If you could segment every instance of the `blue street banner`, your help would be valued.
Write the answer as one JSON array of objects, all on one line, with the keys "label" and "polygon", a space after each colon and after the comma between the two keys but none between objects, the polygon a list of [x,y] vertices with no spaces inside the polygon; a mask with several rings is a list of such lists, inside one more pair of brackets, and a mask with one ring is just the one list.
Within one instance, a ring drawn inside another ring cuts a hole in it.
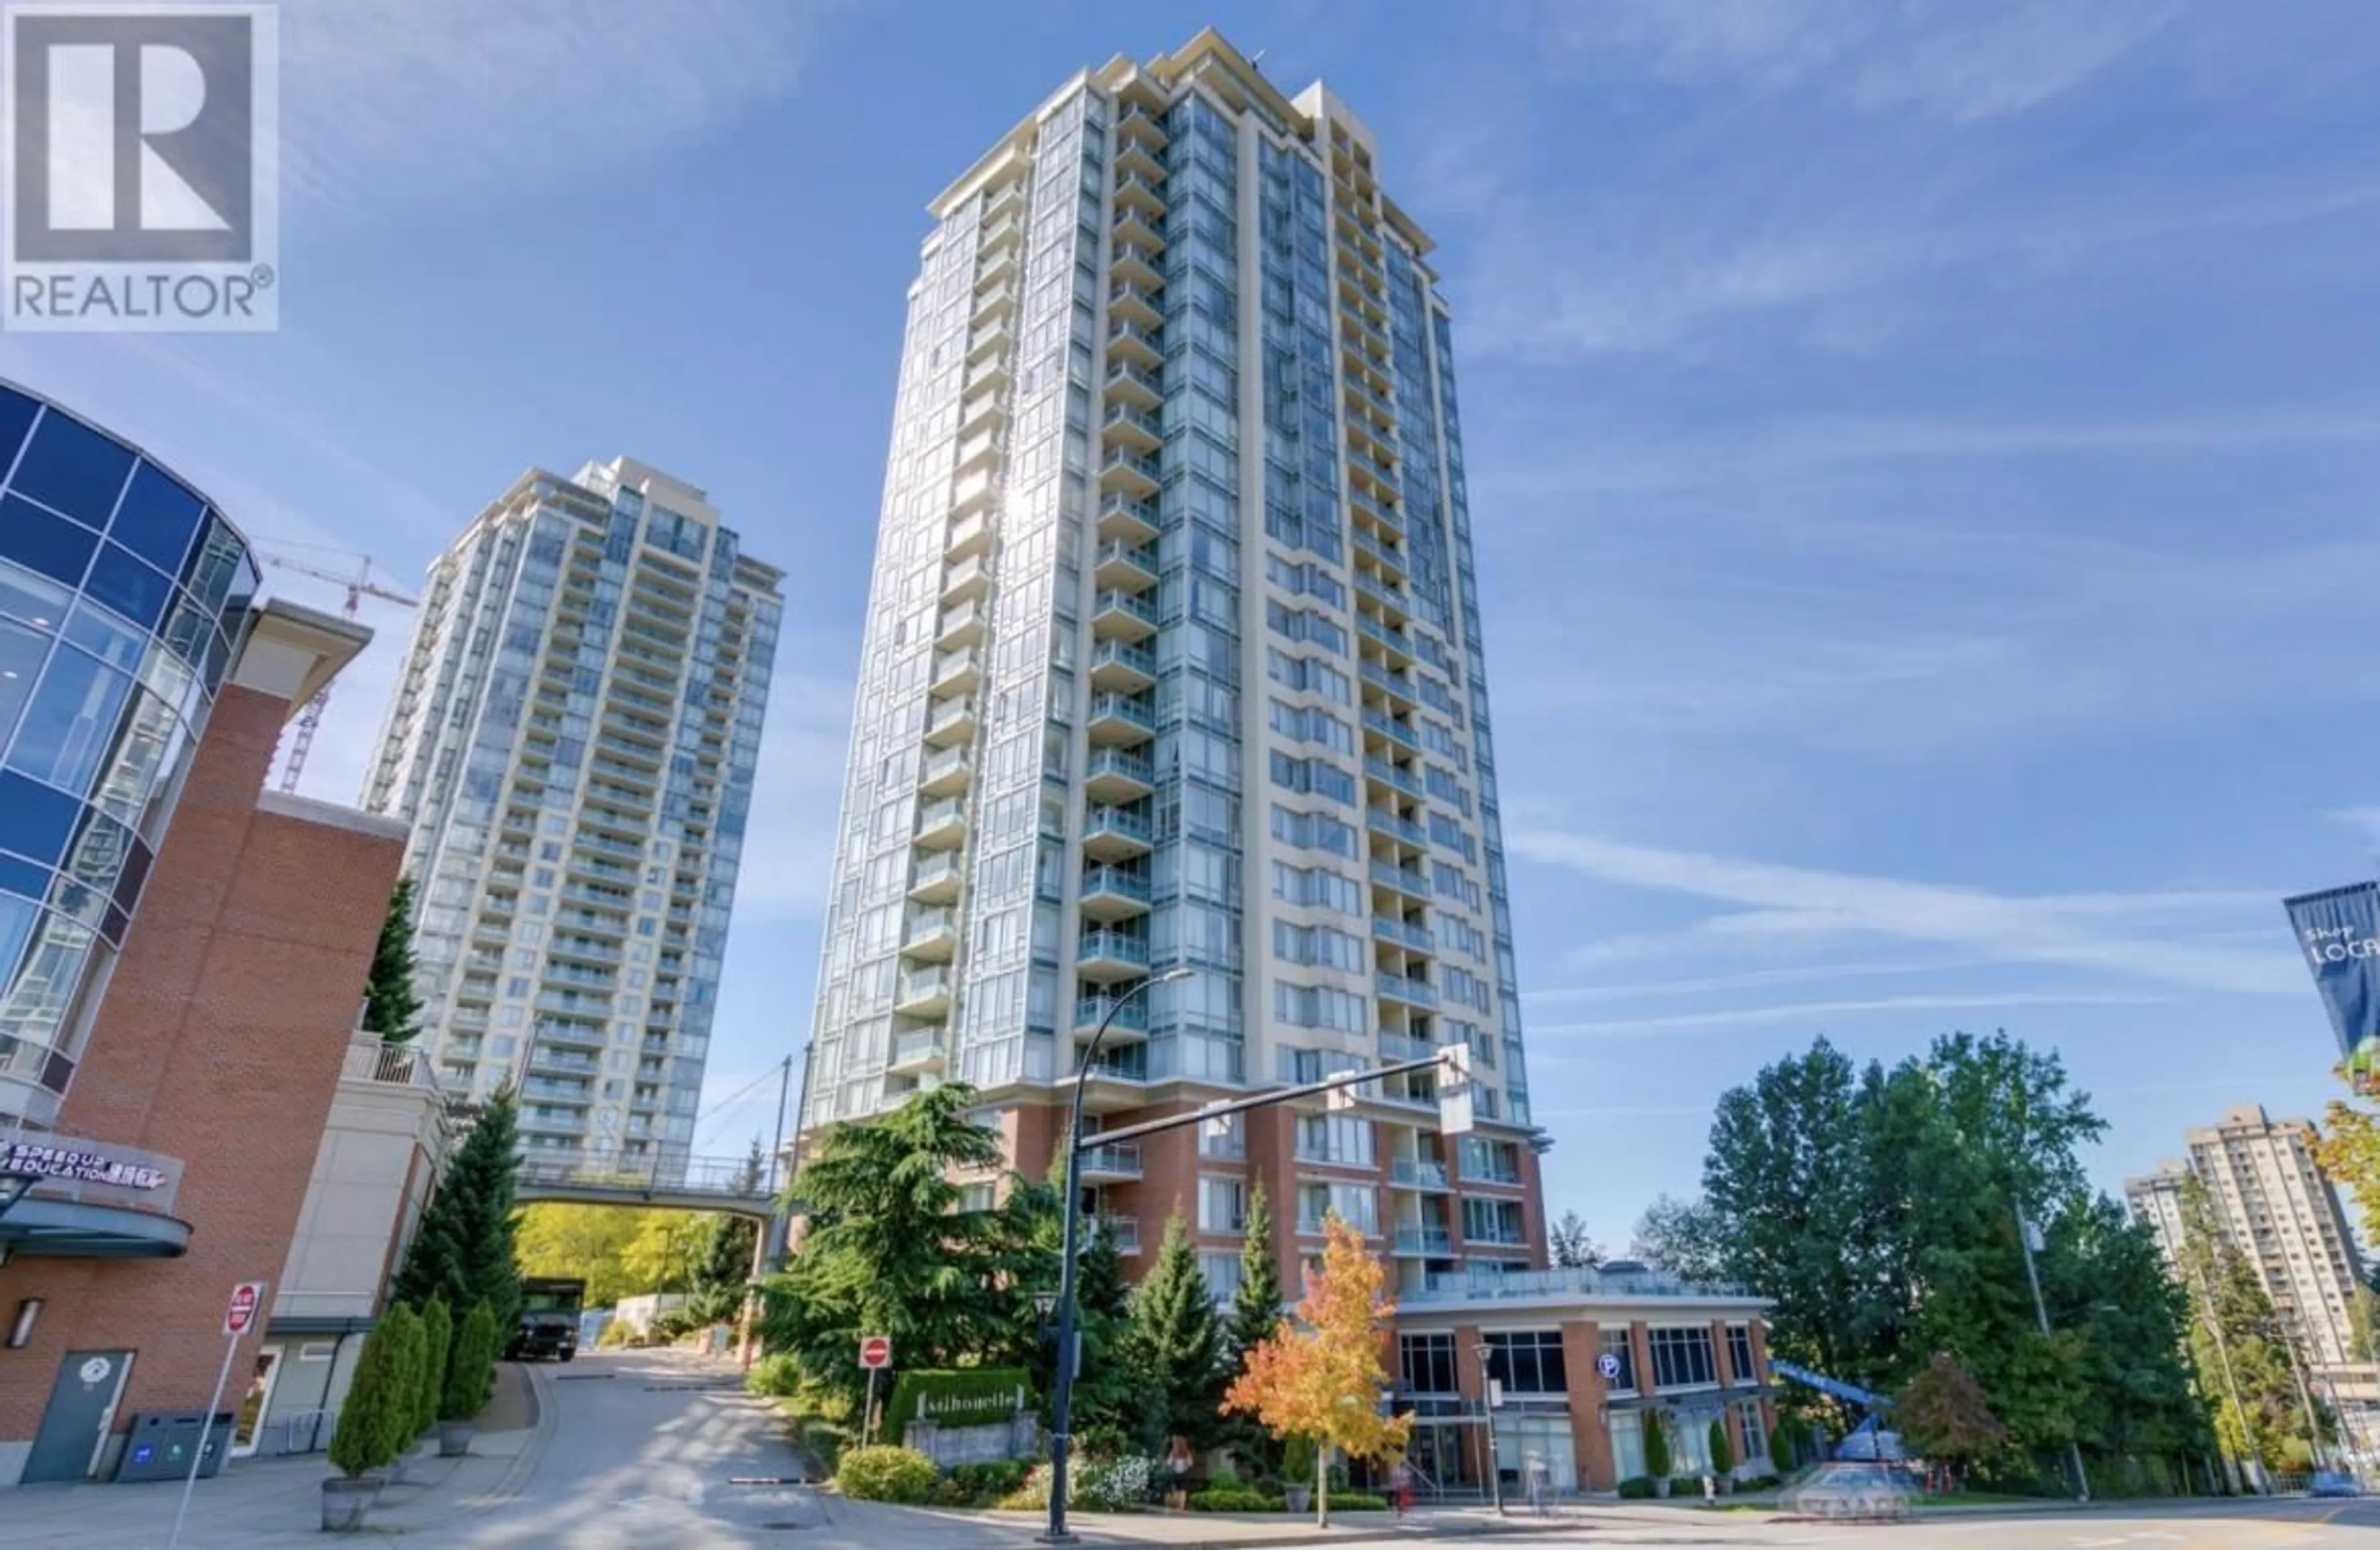
[{"label": "blue street banner", "polygon": [[2358,1092],[2370,1091],[2380,1080],[2380,882],[2366,882],[2283,901],[2298,942],[2338,1035],[2350,1080]]}]

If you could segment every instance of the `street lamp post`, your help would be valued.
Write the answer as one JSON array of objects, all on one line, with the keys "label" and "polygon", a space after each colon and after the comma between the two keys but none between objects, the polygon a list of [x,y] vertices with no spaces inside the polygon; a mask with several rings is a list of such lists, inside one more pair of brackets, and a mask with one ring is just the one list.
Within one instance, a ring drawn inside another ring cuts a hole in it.
[{"label": "street lamp post", "polygon": [[[2021,1244],[2041,1333],[2047,1338],[2052,1334],[2034,1260],[2037,1228],[2024,1217],[2020,1207],[2017,1213]],[[2070,1437],[2070,1457],[2078,1501],[2087,1503],[2090,1499],[2088,1482],[2078,1440]]]},{"label": "street lamp post", "polygon": [[1494,1387],[1488,1372],[1488,1362],[1493,1348],[1483,1341],[1473,1349],[1479,1366],[1482,1411],[1485,1431],[1485,1470],[1494,1508],[1500,1517],[1505,1514],[1500,1484],[1500,1471],[1496,1451],[1494,1423]]},{"label": "street lamp post", "polygon": [[1083,1104],[1088,1080],[1106,1033],[1123,1006],[1155,986],[1190,977],[1191,969],[1177,967],[1147,979],[1114,999],[1100,1020],[1075,1076],[1064,1169],[1061,1278],[1057,1297],[1057,1341],[1055,1389],[1052,1405],[1051,1472],[1048,1526],[1040,1541],[1053,1545],[1075,1543],[1066,1520],[1072,1388],[1075,1374],[1075,1263],[1079,1212]]}]

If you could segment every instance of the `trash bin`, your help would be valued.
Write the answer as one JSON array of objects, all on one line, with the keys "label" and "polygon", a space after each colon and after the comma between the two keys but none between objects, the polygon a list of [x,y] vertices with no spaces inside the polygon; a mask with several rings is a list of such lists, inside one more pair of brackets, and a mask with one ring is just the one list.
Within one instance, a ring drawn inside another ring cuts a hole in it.
[{"label": "trash bin", "polygon": [[118,1483],[188,1479],[194,1449],[200,1448],[204,1432],[203,1454],[200,1474],[211,1478],[221,1471],[234,1423],[234,1412],[216,1411],[209,1427],[205,1411],[139,1412],[132,1419],[114,1481]]}]

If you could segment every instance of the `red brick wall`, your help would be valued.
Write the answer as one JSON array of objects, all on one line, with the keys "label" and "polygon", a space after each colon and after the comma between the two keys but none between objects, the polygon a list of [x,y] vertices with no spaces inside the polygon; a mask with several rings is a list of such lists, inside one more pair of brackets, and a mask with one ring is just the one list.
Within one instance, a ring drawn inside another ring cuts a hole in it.
[{"label": "red brick wall", "polygon": [[[21,1258],[0,1270],[0,1310],[34,1296],[46,1302],[30,1347],[0,1352],[0,1441],[33,1436],[65,1350],[132,1348],[137,1353],[118,1414],[119,1429],[135,1411],[203,1406],[223,1356],[222,1309],[234,1283],[280,1275],[358,1012],[376,937],[401,860],[401,841],[262,811],[255,805],[287,708],[274,697],[227,686],[215,708],[59,1119],[61,1132],[179,1156],[186,1166],[175,1213],[193,1227],[188,1253],[176,1260],[123,1261]],[[253,1351],[236,1363],[232,1404]]]}]

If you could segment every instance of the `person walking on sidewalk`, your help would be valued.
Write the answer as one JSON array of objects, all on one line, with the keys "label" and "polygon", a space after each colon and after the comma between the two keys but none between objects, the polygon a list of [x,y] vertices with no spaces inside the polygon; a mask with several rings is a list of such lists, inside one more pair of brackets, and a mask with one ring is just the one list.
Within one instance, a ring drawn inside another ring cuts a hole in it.
[{"label": "person walking on sidewalk", "polygon": [[1412,1508],[1413,1476],[1411,1468],[1400,1458],[1390,1471],[1390,1498],[1395,1517],[1401,1520],[1409,1515]]}]

